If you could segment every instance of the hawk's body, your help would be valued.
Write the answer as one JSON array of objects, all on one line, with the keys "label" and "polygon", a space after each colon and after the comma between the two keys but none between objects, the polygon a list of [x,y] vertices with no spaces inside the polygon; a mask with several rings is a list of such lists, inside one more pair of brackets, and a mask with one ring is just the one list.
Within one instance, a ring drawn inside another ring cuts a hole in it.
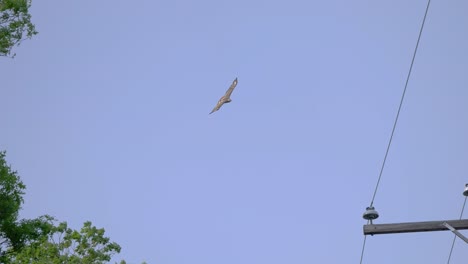
[{"label": "hawk's body", "polygon": [[232,100],[230,98],[231,95],[238,82],[236,78],[231,85],[224,95],[221,97],[217,104],[209,114],[211,114],[214,112],[219,110],[223,104],[228,103],[230,103]]}]

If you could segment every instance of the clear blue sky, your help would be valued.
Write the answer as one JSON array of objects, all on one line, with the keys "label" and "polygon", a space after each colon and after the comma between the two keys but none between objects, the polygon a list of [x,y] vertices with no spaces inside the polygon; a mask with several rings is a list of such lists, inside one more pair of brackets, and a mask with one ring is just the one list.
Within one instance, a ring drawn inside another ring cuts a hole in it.
[{"label": "clear blue sky", "polygon": [[[363,212],[370,202],[388,141],[426,5],[426,0],[408,1],[333,0],[327,1],[271,1],[249,0],[79,1],[34,0],[31,12],[39,34],[16,49],[16,59],[0,59],[1,84],[0,91],[2,119],[0,133],[0,149],[7,151],[8,162],[18,171],[27,186],[22,217],[30,218],[49,213],[77,229],[88,219],[124,248],[114,260],[125,259],[130,263],[201,264],[359,263],[362,241]],[[458,219],[464,198],[461,193],[468,178],[468,68],[467,1],[432,1],[404,104],[375,203],[381,216],[376,223]],[[448,232],[368,236],[364,263],[446,263],[453,235]],[[208,114],[236,76],[240,79],[231,102],[212,115]],[[459,239],[455,246],[451,264],[465,263],[468,258],[467,246]]]}]

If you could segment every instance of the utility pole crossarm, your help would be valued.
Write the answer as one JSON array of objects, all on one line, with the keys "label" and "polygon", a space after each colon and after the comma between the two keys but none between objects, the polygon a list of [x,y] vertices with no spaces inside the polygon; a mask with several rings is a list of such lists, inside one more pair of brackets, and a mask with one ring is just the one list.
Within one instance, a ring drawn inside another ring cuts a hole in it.
[{"label": "utility pole crossarm", "polygon": [[376,224],[364,225],[363,230],[365,235],[387,234],[398,233],[420,232],[437,231],[445,231],[450,230],[443,224],[446,223],[452,227],[457,230],[461,230],[468,229],[468,219],[464,219],[462,220],[452,220],[438,221],[416,222],[397,223],[389,224]]}]

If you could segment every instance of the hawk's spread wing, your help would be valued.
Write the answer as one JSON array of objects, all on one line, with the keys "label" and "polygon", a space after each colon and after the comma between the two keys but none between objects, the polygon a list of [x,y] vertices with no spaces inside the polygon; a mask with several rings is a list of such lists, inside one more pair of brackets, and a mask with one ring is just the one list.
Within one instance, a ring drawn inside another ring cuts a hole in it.
[{"label": "hawk's spread wing", "polygon": [[237,85],[238,82],[236,77],[236,79],[233,82],[229,88],[226,92],[225,95],[220,98],[217,104],[209,114],[211,114],[216,111],[218,111],[224,103],[228,103],[231,101],[230,97],[234,89]]},{"label": "hawk's spread wing", "polygon": [[224,97],[227,99],[229,99],[233,91],[237,85],[238,82],[237,77],[232,83],[228,90],[226,92]]},{"label": "hawk's spread wing", "polygon": [[219,110],[224,103],[221,99],[220,99],[217,104],[209,114],[213,114],[212,113]]}]

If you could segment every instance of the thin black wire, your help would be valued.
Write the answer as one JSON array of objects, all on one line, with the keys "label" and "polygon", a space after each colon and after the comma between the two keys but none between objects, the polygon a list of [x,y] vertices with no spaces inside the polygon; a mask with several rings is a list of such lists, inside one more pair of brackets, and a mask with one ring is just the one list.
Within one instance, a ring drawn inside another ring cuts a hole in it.
[{"label": "thin black wire", "polygon": [[431,0],[428,0],[428,1],[427,5],[422,24],[420,30],[413,56],[407,77],[402,96],[400,102],[396,117],[388,144],[381,168],[378,179],[372,199],[370,206],[373,206],[374,200],[379,186],[386,161],[392,141],[394,133],[398,120],[404,99],[406,92],[411,73],[418,48],[420,40],[423,30],[428,11],[430,4]]},{"label": "thin black wire", "polygon": [[364,253],[365,249],[366,241],[367,236],[365,235],[364,237],[362,249],[361,253],[360,264],[362,264]]},{"label": "thin black wire", "polygon": [[[400,102],[395,120],[393,126],[391,134],[380,171],[378,179],[373,195],[370,206],[372,207],[374,202],[375,198],[381,179],[389,151],[392,141],[395,130],[403,103],[407,88],[411,74],[415,59],[419,45],[426,19],[430,4],[431,0],[428,0],[424,16],[420,30],[415,48],[410,66],[405,84],[402,96]],[[361,253],[360,264],[362,264],[364,254],[365,250],[366,240],[367,236],[365,234]]]},{"label": "thin black wire", "polygon": [[[454,236],[451,247],[450,252],[448,258],[447,264],[451,263],[450,262],[451,257],[455,242],[456,238],[456,235],[454,235]],[[468,197],[465,197],[465,198],[461,212],[459,219],[461,220],[463,216],[463,213],[465,208],[466,202]]]}]

